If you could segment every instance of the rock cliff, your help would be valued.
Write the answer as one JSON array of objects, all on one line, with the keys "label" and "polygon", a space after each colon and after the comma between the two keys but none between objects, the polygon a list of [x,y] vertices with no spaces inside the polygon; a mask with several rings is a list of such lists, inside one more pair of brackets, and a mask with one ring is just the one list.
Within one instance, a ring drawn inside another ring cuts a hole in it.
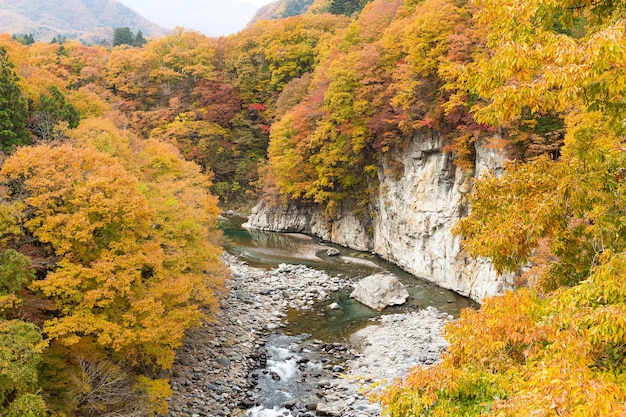
[{"label": "rock cliff", "polygon": [[[513,276],[498,276],[489,261],[484,259],[473,259],[461,251],[461,238],[451,234],[451,228],[469,209],[465,196],[470,190],[472,176],[462,171],[453,164],[451,155],[442,151],[442,139],[436,135],[417,138],[401,152],[391,153],[384,158],[378,171],[379,187],[368,210],[355,210],[354,206],[342,205],[331,217],[325,213],[325,206],[291,204],[277,206],[261,201],[253,210],[245,226],[263,230],[299,232],[309,233],[329,241],[355,249],[371,251],[416,276],[421,277],[479,301],[487,296],[494,295],[512,287]],[[476,176],[490,170],[499,170],[504,159],[497,151],[490,149],[482,144],[477,144],[475,167]]]}]

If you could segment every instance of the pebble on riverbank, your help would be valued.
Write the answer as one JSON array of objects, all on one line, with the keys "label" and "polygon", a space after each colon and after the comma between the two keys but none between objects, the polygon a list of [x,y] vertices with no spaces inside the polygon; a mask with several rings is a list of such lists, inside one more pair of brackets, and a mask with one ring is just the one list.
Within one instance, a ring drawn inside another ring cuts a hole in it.
[{"label": "pebble on riverbank", "polygon": [[[224,259],[231,269],[233,278],[229,283],[230,289],[227,299],[222,301],[219,315],[215,323],[206,323],[201,327],[189,331],[183,347],[178,353],[172,372],[173,395],[169,403],[171,417],[193,416],[230,417],[242,417],[255,402],[253,395],[255,380],[248,375],[255,369],[263,365],[264,356],[263,347],[269,334],[281,329],[286,308],[309,309],[317,302],[327,300],[331,294],[354,283],[301,265],[282,265],[269,271],[251,267],[231,255],[224,255]],[[313,416],[380,417],[380,405],[370,404],[362,389],[373,382],[383,380],[391,381],[406,375],[411,366],[432,364],[438,360],[440,351],[445,348],[446,342],[441,335],[442,325],[452,317],[431,307],[416,312],[384,316],[375,324],[359,331],[351,338],[351,346],[320,344],[319,350],[329,350],[338,360],[329,364],[319,384],[318,401],[290,411],[288,415]]]}]

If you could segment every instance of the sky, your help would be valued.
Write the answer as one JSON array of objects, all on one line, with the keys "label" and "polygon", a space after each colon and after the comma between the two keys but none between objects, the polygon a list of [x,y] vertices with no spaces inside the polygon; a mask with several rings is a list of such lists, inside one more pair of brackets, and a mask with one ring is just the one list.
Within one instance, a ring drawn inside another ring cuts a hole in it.
[{"label": "sky", "polygon": [[250,20],[258,8],[273,2],[273,0],[117,0],[153,22],[168,29],[172,29],[177,26],[197,30],[209,36],[220,36],[238,32],[243,29]]}]

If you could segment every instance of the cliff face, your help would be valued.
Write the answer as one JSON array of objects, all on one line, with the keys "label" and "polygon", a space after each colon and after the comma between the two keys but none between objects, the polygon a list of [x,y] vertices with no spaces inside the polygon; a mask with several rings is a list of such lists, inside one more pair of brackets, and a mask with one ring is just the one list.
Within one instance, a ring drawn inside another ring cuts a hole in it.
[{"label": "cliff face", "polygon": [[[263,201],[255,207],[247,224],[248,227],[276,231],[294,231],[310,233],[329,241],[355,249],[371,251],[411,273],[479,301],[486,296],[494,295],[512,287],[512,276],[499,277],[486,259],[473,259],[461,251],[461,237],[451,235],[451,227],[469,210],[465,195],[470,191],[471,177],[453,165],[450,154],[442,153],[442,140],[434,135],[417,139],[400,153],[387,156],[378,172],[380,184],[368,216],[358,215],[354,207],[342,207],[331,217],[325,215],[325,208],[318,206],[297,206],[292,203],[286,206],[273,206]],[[479,145],[477,149],[476,166],[477,176],[488,170],[499,170],[504,159],[496,152]]]}]

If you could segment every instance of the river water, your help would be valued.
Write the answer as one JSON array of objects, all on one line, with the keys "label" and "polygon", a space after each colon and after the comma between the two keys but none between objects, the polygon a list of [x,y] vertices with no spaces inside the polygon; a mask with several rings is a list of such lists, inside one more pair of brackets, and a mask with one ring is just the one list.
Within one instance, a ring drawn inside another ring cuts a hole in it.
[{"label": "river water", "polygon": [[[321,368],[323,359],[313,350],[307,348],[307,342],[320,340],[327,343],[346,342],[351,334],[368,324],[370,320],[382,314],[362,305],[349,297],[351,288],[333,294],[333,299],[306,311],[291,310],[286,312],[285,327],[277,334],[271,336],[266,344],[267,364],[265,369],[259,371],[259,380],[257,398],[261,404],[247,413],[251,417],[290,416],[289,410],[281,406],[291,401],[307,402],[313,394],[311,384],[304,383],[306,375],[315,374],[315,368]],[[384,314],[401,313],[432,306],[456,317],[463,308],[478,306],[472,300],[413,276],[370,253],[361,252],[322,242],[317,238],[301,234],[276,233],[242,229],[240,225],[244,220],[235,218],[221,223],[225,237],[227,250],[252,266],[270,269],[282,263],[301,264],[324,271],[330,275],[343,276],[347,279],[359,279],[378,272],[387,271],[397,276],[410,293],[406,305],[384,309]],[[327,250],[332,247],[339,250],[339,256],[327,256]],[[341,307],[335,310],[326,308],[330,302],[335,302]]]}]

